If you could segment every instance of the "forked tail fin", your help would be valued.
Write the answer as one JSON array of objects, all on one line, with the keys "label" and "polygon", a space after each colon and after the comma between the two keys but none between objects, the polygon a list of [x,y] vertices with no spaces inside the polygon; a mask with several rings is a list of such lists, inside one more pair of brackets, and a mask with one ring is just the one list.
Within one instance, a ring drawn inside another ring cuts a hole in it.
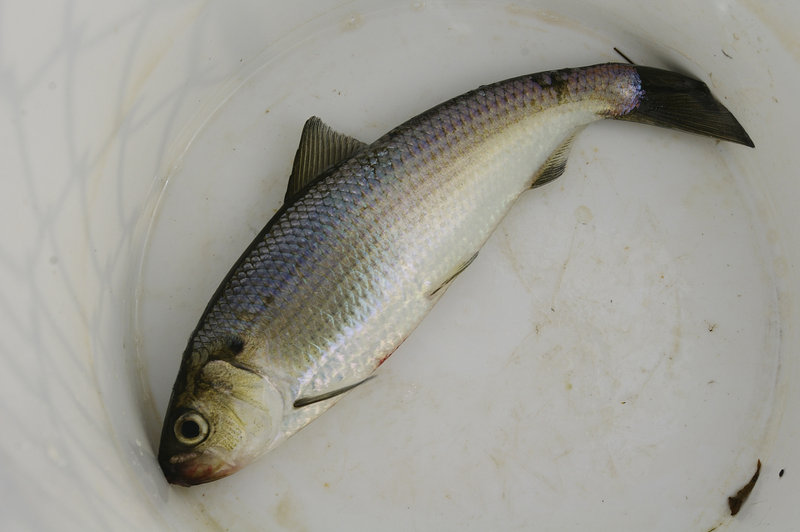
[{"label": "forked tail fin", "polygon": [[754,143],[735,117],[718,101],[714,98],[706,84],[700,81],[677,73],[649,67],[635,66],[641,82],[641,94],[638,105],[628,113],[613,118],[686,131],[754,147]]}]

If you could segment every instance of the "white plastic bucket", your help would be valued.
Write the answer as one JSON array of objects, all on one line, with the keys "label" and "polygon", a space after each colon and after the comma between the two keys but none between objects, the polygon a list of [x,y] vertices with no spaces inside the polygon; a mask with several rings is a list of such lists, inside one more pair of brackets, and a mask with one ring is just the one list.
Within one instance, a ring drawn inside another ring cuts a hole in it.
[{"label": "white plastic bucket", "polygon": [[[796,145],[800,87],[800,11],[794,3],[722,0],[698,3],[522,1],[512,3],[439,1],[197,2],[118,4],[86,0],[43,9],[30,3],[4,4],[0,21],[0,109],[3,238],[0,256],[3,369],[0,379],[4,436],[0,440],[0,524],[4,530],[275,530],[678,530],[785,531],[800,523],[800,459],[794,447],[800,430],[799,348],[800,232],[795,231],[800,194]],[[262,460],[229,478],[193,489],[168,486],[154,458],[162,416],[185,342],[212,292],[235,258],[279,206],[301,127],[311,114],[367,142],[419,111],[481,84],[533,71],[619,60],[614,46],[640,64],[676,69],[704,80],[752,135],[755,150],[628,123],[596,123],[582,134],[560,181],[524,195],[476,261],[374,379]],[[727,500],[752,478],[758,459],[763,465],[759,480],[738,515],[731,517]]]}]

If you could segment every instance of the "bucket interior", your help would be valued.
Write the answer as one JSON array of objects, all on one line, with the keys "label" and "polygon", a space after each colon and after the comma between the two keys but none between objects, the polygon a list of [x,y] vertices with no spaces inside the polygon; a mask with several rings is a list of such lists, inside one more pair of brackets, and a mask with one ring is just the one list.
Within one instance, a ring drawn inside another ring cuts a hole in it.
[{"label": "bucket interior", "polygon": [[[3,255],[6,370],[1,380],[11,438],[0,444],[8,522],[26,528],[69,526],[91,529],[145,528],[231,530],[414,529],[693,530],[784,530],[799,519],[800,463],[793,445],[800,429],[795,352],[800,344],[796,323],[800,234],[794,230],[800,189],[795,152],[800,51],[792,30],[800,15],[787,1],[762,8],[745,1],[651,5],[634,2],[329,2],[293,7],[244,2],[156,4],[124,10],[93,1],[64,12],[58,23],[37,24],[29,54],[8,67],[5,103],[10,192],[4,210],[7,239]],[[597,122],[580,134],[561,179],[523,195],[474,262],[374,378],[274,451],[230,478],[189,489],[167,485],[155,459],[161,422],[186,341],[217,285],[247,244],[280,207],[303,122],[315,114],[336,129],[367,142],[441,101],[483,84],[530,72],[623,60],[615,48],[637,63],[688,73],[704,81],[748,130],[756,149],[630,123]],[[10,43],[32,42],[23,23],[37,20],[32,7],[17,6],[19,27],[4,23]],[[727,501],[751,478],[760,459],[762,472],[748,502],[732,517]],[[46,499],[53,512],[32,511]]]}]

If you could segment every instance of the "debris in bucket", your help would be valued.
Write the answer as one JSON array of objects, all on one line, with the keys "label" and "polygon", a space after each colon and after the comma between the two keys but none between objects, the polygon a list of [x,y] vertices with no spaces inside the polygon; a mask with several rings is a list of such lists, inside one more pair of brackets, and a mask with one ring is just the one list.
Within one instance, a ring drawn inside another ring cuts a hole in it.
[{"label": "debris in bucket", "polygon": [[616,46],[612,49],[630,64],[635,66],[635,63],[625,54],[619,49]]},{"label": "debris in bucket", "polygon": [[732,516],[735,516],[740,510],[742,506],[749,496],[755,485],[760,473],[761,465],[760,458],[757,462],[757,467],[755,472],[750,481],[737,492],[736,495],[728,498],[728,503]]}]

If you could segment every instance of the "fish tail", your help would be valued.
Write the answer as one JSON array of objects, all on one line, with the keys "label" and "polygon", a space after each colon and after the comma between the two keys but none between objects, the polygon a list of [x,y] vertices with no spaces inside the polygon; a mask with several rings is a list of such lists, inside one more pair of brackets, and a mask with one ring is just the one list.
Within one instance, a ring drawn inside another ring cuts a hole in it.
[{"label": "fish tail", "polygon": [[706,84],[700,81],[677,73],[649,67],[633,66],[639,76],[641,85],[637,104],[629,112],[613,117],[618,119],[676,129],[733,142],[754,148],[754,143],[735,117],[718,101],[714,98]]}]

